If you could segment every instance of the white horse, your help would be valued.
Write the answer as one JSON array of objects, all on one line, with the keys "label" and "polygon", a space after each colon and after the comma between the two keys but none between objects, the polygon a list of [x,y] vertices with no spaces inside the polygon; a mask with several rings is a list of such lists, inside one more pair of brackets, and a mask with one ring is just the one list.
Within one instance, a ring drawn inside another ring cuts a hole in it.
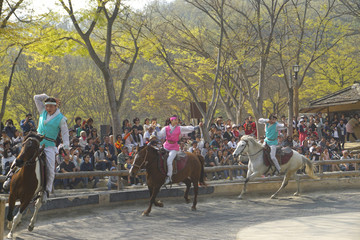
[{"label": "white horse", "polygon": [[[241,199],[246,192],[246,188],[247,182],[253,179],[266,173],[269,169],[269,167],[265,165],[263,159],[263,155],[264,147],[259,143],[251,136],[246,135],[241,138],[242,139],[238,142],[237,147],[233,153],[234,157],[245,154],[249,157],[247,176],[245,182],[243,189],[241,194],[237,197]],[[290,178],[293,175],[297,182],[297,192],[294,193],[295,196],[299,195],[300,191],[300,185],[299,178],[295,172],[306,164],[305,172],[313,179],[319,179],[314,174],[312,162],[302,155],[296,151],[292,150],[293,154],[289,161],[285,164],[281,166],[281,170],[285,175],[282,182],[281,186],[270,198],[276,198],[276,195],[287,185]]]}]

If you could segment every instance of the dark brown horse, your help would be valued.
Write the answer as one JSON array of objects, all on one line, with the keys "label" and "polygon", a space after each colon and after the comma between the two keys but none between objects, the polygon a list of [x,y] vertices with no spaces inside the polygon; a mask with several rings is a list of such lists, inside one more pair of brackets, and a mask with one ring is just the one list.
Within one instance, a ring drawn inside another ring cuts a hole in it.
[{"label": "dark brown horse", "polygon": [[[36,201],[34,214],[27,230],[32,231],[35,223],[37,214],[42,204],[42,187],[40,183],[39,176],[40,169],[38,157],[44,148],[40,148],[40,143],[43,137],[34,133],[29,133],[24,140],[22,149],[15,161],[17,166],[23,166],[13,176],[10,185],[9,206],[7,218],[8,220],[8,228],[12,228],[11,229],[7,237],[12,238],[15,229],[21,218],[24,211],[32,200],[40,193],[40,197]],[[19,210],[13,220],[13,213],[16,200],[20,200],[20,205]]]},{"label": "dark brown horse", "polygon": [[[163,203],[155,199],[165,181],[166,175],[159,170],[160,153],[158,152],[160,151],[149,145],[139,151],[136,155],[131,169],[130,170],[130,175],[134,177],[141,168],[145,168],[147,173],[146,172],[147,183],[150,194],[150,201],[148,209],[143,212],[143,216],[144,215],[148,216],[151,210],[153,204],[159,207],[163,207]],[[188,196],[191,185],[193,182],[194,192],[194,198],[193,203],[192,210],[196,210],[197,199],[199,183],[205,185],[204,178],[204,158],[200,155],[196,155],[192,153],[186,152],[188,159],[184,168],[177,173],[172,176],[172,182],[175,183],[184,182],[186,185],[186,190],[184,196],[186,202],[190,204],[190,200]]]}]

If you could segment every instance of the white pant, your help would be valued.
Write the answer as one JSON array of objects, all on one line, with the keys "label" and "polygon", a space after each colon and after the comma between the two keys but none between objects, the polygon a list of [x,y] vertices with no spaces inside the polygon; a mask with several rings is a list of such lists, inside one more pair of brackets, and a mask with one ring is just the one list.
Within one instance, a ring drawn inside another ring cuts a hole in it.
[{"label": "white pant", "polygon": [[178,152],[179,151],[174,150],[170,150],[169,153],[168,159],[167,160],[167,164],[168,168],[167,175],[168,176],[171,178],[173,170],[173,161],[175,158]]},{"label": "white pant", "polygon": [[44,150],[44,152],[46,156],[46,190],[50,193],[52,192],[53,184],[55,176],[55,159],[57,148],[55,147],[46,147]]},{"label": "white pant", "polygon": [[277,146],[275,145],[270,145],[271,153],[270,151],[270,156],[274,164],[278,171],[280,171],[281,168],[276,157],[276,150]]}]

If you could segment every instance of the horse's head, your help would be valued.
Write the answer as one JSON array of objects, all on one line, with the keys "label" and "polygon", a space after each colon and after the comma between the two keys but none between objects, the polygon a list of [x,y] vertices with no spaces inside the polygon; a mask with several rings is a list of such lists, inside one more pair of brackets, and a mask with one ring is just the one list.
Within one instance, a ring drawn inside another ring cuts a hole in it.
[{"label": "horse's head", "polygon": [[138,172],[139,170],[144,168],[147,166],[149,159],[151,159],[156,153],[157,150],[150,146],[146,146],[140,150],[139,151],[135,156],[133,161],[132,166],[129,172],[130,176],[134,177]]},{"label": "horse's head", "polygon": [[248,149],[247,150],[248,144],[249,143],[247,139],[245,139],[241,138],[237,145],[237,146],[233,153],[233,155],[236,159],[239,155],[241,155],[245,153],[247,153]]},{"label": "horse's head", "polygon": [[39,153],[43,150],[44,146],[40,150],[40,143],[44,137],[37,134],[33,132],[30,132],[25,138],[22,144],[22,147],[20,152],[17,158],[16,159],[16,165],[19,166],[23,163],[31,160],[38,156]]}]

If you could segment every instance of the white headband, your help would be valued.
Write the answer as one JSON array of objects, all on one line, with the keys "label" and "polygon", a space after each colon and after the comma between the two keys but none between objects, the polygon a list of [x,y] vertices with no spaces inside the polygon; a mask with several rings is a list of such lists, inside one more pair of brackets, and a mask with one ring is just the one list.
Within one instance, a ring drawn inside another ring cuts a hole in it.
[{"label": "white headband", "polygon": [[45,105],[57,105],[57,103],[53,102],[45,102]]}]

